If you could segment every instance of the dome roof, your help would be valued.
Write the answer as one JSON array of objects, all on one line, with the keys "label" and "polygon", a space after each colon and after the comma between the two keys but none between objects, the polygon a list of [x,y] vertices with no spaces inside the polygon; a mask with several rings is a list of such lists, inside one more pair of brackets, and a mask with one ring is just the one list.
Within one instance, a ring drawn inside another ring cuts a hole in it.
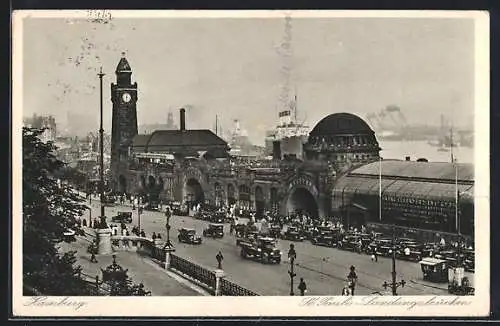
[{"label": "dome roof", "polygon": [[347,113],[335,113],[330,115],[329,115],[318,122],[311,132],[309,136],[329,135],[352,134],[373,134],[374,132],[364,120],[357,116],[353,114]]}]

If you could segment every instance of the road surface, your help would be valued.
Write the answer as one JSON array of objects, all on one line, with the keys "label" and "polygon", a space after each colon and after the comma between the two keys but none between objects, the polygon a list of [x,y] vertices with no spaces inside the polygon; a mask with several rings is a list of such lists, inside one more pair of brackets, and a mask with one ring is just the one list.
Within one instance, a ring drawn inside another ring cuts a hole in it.
[{"label": "road surface", "polygon": [[[288,295],[290,291],[290,278],[288,272],[290,266],[287,260],[287,251],[291,242],[284,240],[279,240],[279,246],[283,253],[282,263],[278,265],[269,265],[250,260],[241,259],[234,235],[229,235],[229,225],[225,224],[225,236],[221,239],[203,238],[202,245],[193,245],[178,243],[177,236],[177,230],[182,227],[192,228],[196,229],[200,236],[208,223],[191,217],[172,216],[170,220],[171,228],[170,238],[176,248],[176,254],[191,261],[210,269],[214,269],[218,266],[215,257],[219,249],[223,254],[224,258],[222,265],[226,278],[261,295]],[[295,242],[295,249],[297,253],[295,271],[297,275],[294,281],[294,293],[298,292],[297,287],[301,276],[306,281],[308,295],[340,295],[351,265],[355,265],[358,278],[355,294],[368,295],[378,292],[385,294],[390,294],[390,289],[384,291],[382,283],[391,281],[391,260],[380,256],[378,262],[371,261],[370,256],[326,247],[314,246],[309,241]],[[403,279],[407,282],[404,288],[398,288],[398,295],[447,295],[446,284],[436,284],[423,281],[420,265],[416,263],[396,260],[397,280]],[[149,238],[153,232],[160,233],[166,240],[166,219],[163,212],[144,211],[141,215],[141,227]],[[108,221],[119,211],[132,211],[131,207],[117,205],[105,208]],[[93,209],[92,216],[97,216],[99,212],[99,203],[93,199],[92,203]],[[137,209],[133,213],[133,225],[138,223]]]}]

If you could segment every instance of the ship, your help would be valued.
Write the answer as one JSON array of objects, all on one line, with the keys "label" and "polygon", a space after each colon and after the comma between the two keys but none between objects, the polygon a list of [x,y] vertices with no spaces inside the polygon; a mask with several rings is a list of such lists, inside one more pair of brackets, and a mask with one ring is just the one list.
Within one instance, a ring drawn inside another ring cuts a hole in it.
[{"label": "ship", "polygon": [[266,132],[265,143],[265,148],[266,154],[272,156],[276,159],[282,159],[288,156],[294,156],[297,158],[302,159],[303,152],[302,148],[307,141],[309,136],[310,128],[304,121],[300,122],[297,118],[297,92],[296,88],[292,99],[291,95],[291,83],[293,64],[292,20],[290,16],[286,16],[285,23],[284,36],[279,47],[277,49],[282,63],[280,71],[282,80],[280,95],[278,103],[278,123],[273,129]]},{"label": "ship", "polygon": [[280,158],[282,158],[286,155],[293,155],[302,160],[303,151],[302,150],[303,146],[307,141],[309,136],[310,128],[305,122],[301,122],[297,120],[297,97],[295,96],[293,101],[290,102],[288,110],[280,111],[278,115],[279,121],[275,128],[266,132],[265,144],[266,154],[275,156],[276,152],[275,150],[279,143],[279,148]]}]

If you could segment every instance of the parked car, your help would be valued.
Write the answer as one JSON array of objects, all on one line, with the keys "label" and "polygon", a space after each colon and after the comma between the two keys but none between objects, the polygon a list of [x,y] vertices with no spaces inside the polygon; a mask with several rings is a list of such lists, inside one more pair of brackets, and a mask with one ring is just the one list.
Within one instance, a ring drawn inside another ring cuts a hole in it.
[{"label": "parked car", "polygon": [[248,243],[252,243],[256,241],[259,237],[260,235],[258,231],[252,231],[254,230],[248,231],[242,231],[238,233],[237,232],[236,241],[236,245],[239,246],[243,243],[243,244]]},{"label": "parked car", "polygon": [[103,197],[103,199],[102,203],[106,205],[113,205],[116,201],[116,200],[115,196],[109,194],[105,194]]},{"label": "parked car", "polygon": [[315,233],[311,240],[311,243],[315,245],[326,246],[332,247],[336,246],[336,238],[334,233],[333,230],[329,229],[324,229],[319,233]]},{"label": "parked car", "polygon": [[362,239],[359,235],[347,234],[349,235],[345,235],[339,243],[341,245],[340,248],[341,249],[345,250],[349,250],[360,253],[362,248],[362,246],[360,246],[360,241],[362,245]]},{"label": "parked car", "polygon": [[304,238],[300,233],[299,229],[296,227],[288,227],[286,231],[282,233],[281,238],[286,240],[297,241],[302,241],[305,239]]},{"label": "parked car", "polygon": [[183,205],[179,202],[173,202],[169,205],[171,206],[173,215],[180,216],[187,216],[189,212],[187,206],[185,205]]},{"label": "parked car", "polygon": [[193,229],[186,228],[182,228],[177,231],[179,231],[178,238],[179,242],[183,243],[192,244],[200,244],[203,242],[202,241],[201,237],[197,236],[196,231]]},{"label": "parked car", "polygon": [[209,222],[221,224],[225,222],[224,215],[218,212],[210,212],[210,214],[208,214],[208,218],[205,220],[211,221]]},{"label": "parked car", "polygon": [[144,209],[151,211],[158,211],[159,209],[159,203],[155,202],[149,202],[145,205]]},{"label": "parked car", "polygon": [[403,260],[405,260],[417,262],[421,261],[422,257],[423,257],[423,245],[421,245],[417,243],[407,243],[402,246],[399,246],[397,250],[396,251],[396,258]]},{"label": "parked car", "polygon": [[224,234],[224,225],[222,224],[210,223],[206,229],[204,230],[203,231],[203,235],[207,237],[219,238],[223,238]]},{"label": "parked car", "polygon": [[392,252],[392,239],[385,238],[381,238],[373,241],[369,246],[369,250],[371,253],[376,246],[377,250],[377,255],[382,256],[388,257],[391,256]]},{"label": "parked car", "polygon": [[116,215],[111,218],[112,222],[123,223],[132,223],[132,212],[127,212],[119,211]]},{"label": "parked car", "polygon": [[275,238],[277,238],[281,236],[281,227],[279,225],[275,224],[271,224],[269,227],[269,236]]},{"label": "parked car", "polygon": [[242,242],[240,245],[241,249],[240,254],[242,258],[247,259],[253,259],[261,262],[262,263],[274,263],[279,264],[281,261],[281,256],[282,254],[281,250],[277,248],[275,239],[267,237],[259,237],[253,242]]}]

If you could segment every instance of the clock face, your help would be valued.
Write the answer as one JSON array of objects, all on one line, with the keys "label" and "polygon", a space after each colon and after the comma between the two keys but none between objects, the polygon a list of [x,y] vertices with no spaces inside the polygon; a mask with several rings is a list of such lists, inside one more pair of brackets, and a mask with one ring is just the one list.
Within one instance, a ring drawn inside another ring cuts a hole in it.
[{"label": "clock face", "polygon": [[131,98],[131,95],[128,93],[123,93],[122,98],[122,100],[126,103],[130,102]]}]

